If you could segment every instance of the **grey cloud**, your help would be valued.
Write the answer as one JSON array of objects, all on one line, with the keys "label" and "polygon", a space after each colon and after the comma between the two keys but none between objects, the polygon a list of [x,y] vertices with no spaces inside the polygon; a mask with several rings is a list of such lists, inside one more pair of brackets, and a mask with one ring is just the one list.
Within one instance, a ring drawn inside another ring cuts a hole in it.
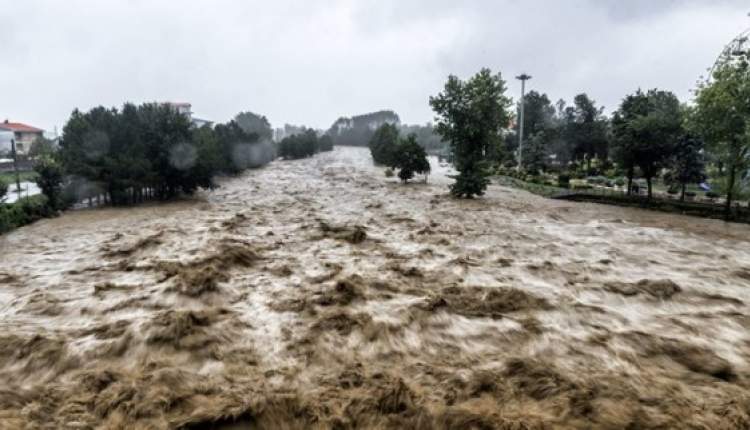
[{"label": "grey cloud", "polygon": [[0,0],[0,41],[4,51],[0,67],[0,115],[49,129],[63,125],[73,107],[87,109],[96,105],[119,106],[125,101],[175,100],[192,102],[197,115],[223,122],[242,109],[265,113],[274,124],[294,123],[326,128],[339,116],[387,108],[395,109],[407,123],[420,123],[432,119],[427,98],[439,91],[448,73],[466,76],[485,66],[502,71],[514,96],[520,91],[512,77],[524,70],[535,77],[529,84],[553,98],[571,99],[577,92],[586,92],[611,110],[625,94],[639,87],[660,87],[676,91],[684,100],[726,42],[749,25],[747,6],[740,1],[569,0],[565,1],[330,0],[322,1],[183,1]]}]

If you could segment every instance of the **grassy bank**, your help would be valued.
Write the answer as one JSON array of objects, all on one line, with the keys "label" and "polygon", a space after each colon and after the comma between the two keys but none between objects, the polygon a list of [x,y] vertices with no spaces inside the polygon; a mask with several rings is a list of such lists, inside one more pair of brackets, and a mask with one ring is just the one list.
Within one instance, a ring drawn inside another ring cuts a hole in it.
[{"label": "grassy bank", "polygon": [[[37,173],[33,171],[24,171],[19,172],[20,182],[34,182],[37,177]],[[16,175],[12,172],[4,172],[0,174],[0,182],[4,182],[8,184],[13,184],[16,180]]]},{"label": "grassy bank", "polygon": [[501,175],[493,177],[493,178],[499,185],[522,189],[531,193],[545,197],[552,197],[568,191],[568,189],[544,184],[540,184],[522,181],[522,180],[508,176]]}]

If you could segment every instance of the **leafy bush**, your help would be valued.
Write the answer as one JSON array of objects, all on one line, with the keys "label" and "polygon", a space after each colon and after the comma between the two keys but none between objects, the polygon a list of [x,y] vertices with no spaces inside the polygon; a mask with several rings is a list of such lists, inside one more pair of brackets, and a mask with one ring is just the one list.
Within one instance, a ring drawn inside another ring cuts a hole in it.
[{"label": "leafy bush", "polygon": [[672,186],[667,189],[667,193],[671,195],[674,195],[679,193],[679,189],[676,187]]},{"label": "leafy bush", "polygon": [[392,168],[387,168],[384,173],[387,178],[390,178],[394,176],[395,174]]},{"label": "leafy bush", "polygon": [[0,234],[33,222],[40,219],[53,216],[56,213],[48,206],[46,196],[41,195],[34,196],[23,198],[12,204],[0,204]]},{"label": "leafy bush", "polygon": [[709,191],[705,193],[705,197],[713,199],[718,198],[720,197],[719,193],[713,191]]},{"label": "leafy bush", "polygon": [[619,187],[625,186],[626,182],[626,180],[625,179],[620,177],[621,178],[617,178],[614,180],[614,184]]}]

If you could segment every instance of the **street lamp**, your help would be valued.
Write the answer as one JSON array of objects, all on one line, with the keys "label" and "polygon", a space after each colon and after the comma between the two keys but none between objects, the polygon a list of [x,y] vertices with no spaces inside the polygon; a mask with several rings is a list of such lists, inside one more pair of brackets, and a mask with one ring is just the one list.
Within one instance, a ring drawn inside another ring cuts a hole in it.
[{"label": "street lamp", "polygon": [[516,77],[516,79],[520,80],[522,84],[522,89],[520,106],[519,123],[519,138],[518,161],[518,171],[520,172],[522,168],[522,154],[523,142],[524,120],[524,108],[525,86],[525,82],[533,77],[529,75],[524,73]]}]

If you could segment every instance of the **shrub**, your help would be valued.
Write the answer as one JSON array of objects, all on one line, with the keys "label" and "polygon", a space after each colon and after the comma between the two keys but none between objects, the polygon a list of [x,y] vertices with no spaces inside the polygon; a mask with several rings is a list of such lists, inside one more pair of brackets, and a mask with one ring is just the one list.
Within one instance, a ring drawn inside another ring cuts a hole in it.
[{"label": "shrub", "polygon": [[279,142],[278,154],[286,160],[306,158],[312,156],[318,152],[318,139],[314,130],[310,129],[306,129],[303,133],[286,137]]},{"label": "shrub", "polygon": [[56,213],[48,207],[46,196],[41,195],[34,196],[23,198],[12,204],[0,204],[0,233],[4,233],[43,218],[52,216]]},{"label": "shrub", "polygon": [[719,198],[720,196],[717,192],[711,191],[709,191],[705,193],[705,195],[706,197],[712,199]]},{"label": "shrub", "polygon": [[626,182],[626,180],[625,179],[620,177],[615,179],[614,184],[619,187],[625,186]]},{"label": "shrub", "polygon": [[392,168],[387,168],[384,173],[387,178],[390,178],[394,176],[395,174]]},{"label": "shrub", "polygon": [[600,176],[592,176],[587,178],[588,183],[598,185],[602,185],[606,183],[607,179],[606,177]]},{"label": "shrub", "polygon": [[667,193],[671,195],[674,195],[679,193],[679,189],[676,187],[672,186],[668,188]]}]

